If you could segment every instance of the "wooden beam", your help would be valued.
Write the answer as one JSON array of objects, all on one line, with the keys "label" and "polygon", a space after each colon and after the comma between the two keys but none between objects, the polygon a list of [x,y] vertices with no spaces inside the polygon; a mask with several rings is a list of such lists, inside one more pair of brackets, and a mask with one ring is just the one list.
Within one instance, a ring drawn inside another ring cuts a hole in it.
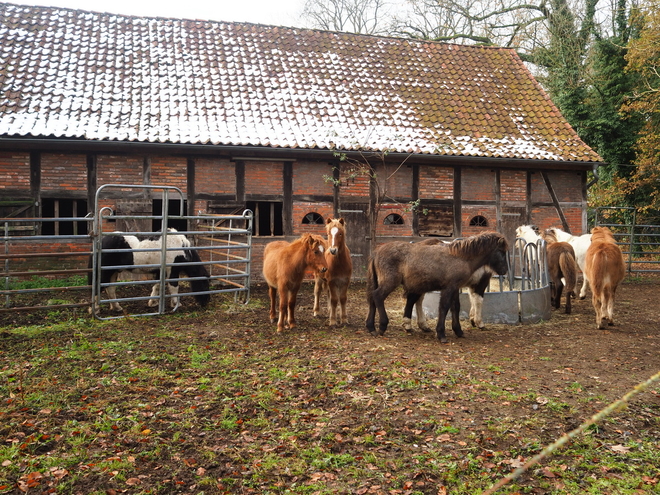
[{"label": "wooden beam", "polygon": [[553,203],[562,223],[562,227],[565,232],[571,233],[570,228],[564,215],[553,187],[552,186],[546,171],[542,171],[541,173],[546,186],[552,199]]}]

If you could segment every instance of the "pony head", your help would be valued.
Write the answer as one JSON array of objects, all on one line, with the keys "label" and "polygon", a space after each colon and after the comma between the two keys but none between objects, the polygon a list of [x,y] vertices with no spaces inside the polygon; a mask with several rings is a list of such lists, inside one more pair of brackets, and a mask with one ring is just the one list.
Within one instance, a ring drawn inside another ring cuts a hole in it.
[{"label": "pony head", "polygon": [[527,243],[533,243],[537,241],[540,237],[538,233],[539,231],[538,227],[534,225],[521,225],[516,230],[516,237],[524,239]]},{"label": "pony head", "polygon": [[339,251],[339,247],[345,243],[345,223],[343,218],[336,219],[330,218],[326,218],[326,230],[328,237],[329,251],[332,255],[336,255]]},{"label": "pony head", "polygon": [[316,271],[324,274],[328,268],[327,262],[325,258],[325,253],[327,249],[327,243],[321,236],[309,233],[301,235],[301,240],[305,247],[306,259],[306,263]]}]

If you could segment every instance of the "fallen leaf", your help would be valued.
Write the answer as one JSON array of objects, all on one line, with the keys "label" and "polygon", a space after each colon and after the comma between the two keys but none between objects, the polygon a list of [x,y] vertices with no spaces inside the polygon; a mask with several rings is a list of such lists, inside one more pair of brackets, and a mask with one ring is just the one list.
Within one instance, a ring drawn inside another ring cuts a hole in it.
[{"label": "fallen leaf", "polygon": [[610,447],[611,450],[618,453],[627,453],[630,451],[630,447],[626,447],[622,445],[618,444],[620,445],[615,445]]}]

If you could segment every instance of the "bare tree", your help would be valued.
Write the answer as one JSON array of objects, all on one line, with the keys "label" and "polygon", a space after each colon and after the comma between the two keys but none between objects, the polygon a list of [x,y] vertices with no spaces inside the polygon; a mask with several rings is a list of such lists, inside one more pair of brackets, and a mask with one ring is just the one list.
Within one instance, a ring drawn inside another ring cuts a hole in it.
[{"label": "bare tree", "polygon": [[387,0],[307,0],[303,8],[302,17],[311,27],[325,30],[369,34],[386,34],[389,28],[389,20],[391,16],[389,12],[391,5]]}]

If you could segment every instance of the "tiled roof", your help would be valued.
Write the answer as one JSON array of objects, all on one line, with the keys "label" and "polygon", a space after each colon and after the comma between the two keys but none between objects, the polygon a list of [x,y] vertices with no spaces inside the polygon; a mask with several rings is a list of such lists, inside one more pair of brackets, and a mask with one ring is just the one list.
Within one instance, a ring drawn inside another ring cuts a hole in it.
[{"label": "tiled roof", "polygon": [[481,157],[529,158],[584,162],[600,161],[600,157],[580,140],[512,50],[249,24],[123,16],[57,8],[31,7],[0,3],[0,137],[52,137],[143,142],[383,151]]}]

